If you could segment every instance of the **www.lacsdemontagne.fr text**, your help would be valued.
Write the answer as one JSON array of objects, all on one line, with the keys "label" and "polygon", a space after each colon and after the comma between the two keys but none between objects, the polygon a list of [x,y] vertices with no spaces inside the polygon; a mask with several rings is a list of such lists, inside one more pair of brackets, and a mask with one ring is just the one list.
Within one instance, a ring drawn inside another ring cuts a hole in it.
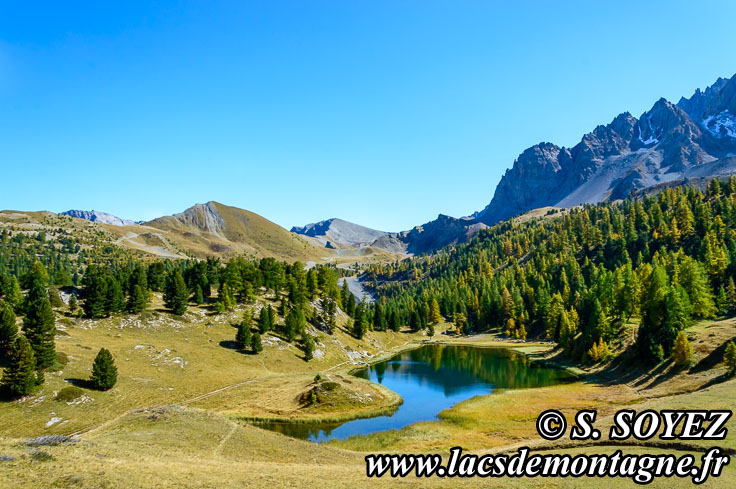
[{"label": "www.lacsdemontagne.fr text", "polygon": [[672,454],[651,455],[645,454],[623,454],[620,449],[611,454],[580,454],[576,455],[558,454],[533,454],[527,446],[512,454],[481,455],[464,454],[459,446],[450,449],[450,460],[444,465],[442,455],[376,454],[366,456],[366,476],[371,477],[405,477],[411,475],[419,477],[484,477],[488,478],[523,477],[609,477],[628,478],[639,484],[648,484],[656,478],[665,477],[691,478],[694,484],[702,484],[711,476],[718,477],[731,459],[717,447],[711,448],[698,459],[689,453],[678,457]]}]

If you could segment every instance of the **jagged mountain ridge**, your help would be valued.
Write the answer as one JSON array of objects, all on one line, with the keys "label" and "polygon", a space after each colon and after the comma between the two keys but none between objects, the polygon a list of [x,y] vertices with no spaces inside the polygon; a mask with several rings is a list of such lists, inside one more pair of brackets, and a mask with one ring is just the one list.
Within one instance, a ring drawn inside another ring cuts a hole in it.
[{"label": "jagged mountain ridge", "polygon": [[692,97],[681,99],[676,105],[662,98],[638,119],[627,112],[620,114],[610,124],[596,128],[572,148],[560,147],[551,143],[541,143],[525,150],[503,176],[489,205],[475,216],[481,223],[492,224],[532,209],[544,206],[568,207],[576,205],[625,198],[633,191],[681,179],[698,167],[736,154],[736,75],[728,80],[720,78],[704,91],[697,90]]},{"label": "jagged mountain ridge", "polygon": [[93,210],[91,211],[71,209],[58,214],[82,219],[93,222],[97,222],[117,226],[126,226],[134,224],[133,221],[117,217],[108,213]]}]

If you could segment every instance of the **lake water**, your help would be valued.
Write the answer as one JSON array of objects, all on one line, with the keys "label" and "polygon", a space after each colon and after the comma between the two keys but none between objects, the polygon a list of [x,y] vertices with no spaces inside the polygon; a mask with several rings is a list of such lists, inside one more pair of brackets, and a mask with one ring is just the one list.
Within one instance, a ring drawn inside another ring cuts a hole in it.
[{"label": "lake water", "polygon": [[487,348],[437,344],[423,346],[417,349],[401,353],[390,359],[370,366],[357,372],[356,376],[376,382],[399,394],[404,402],[393,414],[349,421],[342,423],[267,423],[259,426],[294,437],[315,441],[323,441],[393,429],[398,429],[417,422],[435,420],[439,412],[474,396],[489,394],[495,389],[510,389],[548,386],[572,380],[572,376],[561,370],[539,366],[529,361],[525,355],[501,348]]}]

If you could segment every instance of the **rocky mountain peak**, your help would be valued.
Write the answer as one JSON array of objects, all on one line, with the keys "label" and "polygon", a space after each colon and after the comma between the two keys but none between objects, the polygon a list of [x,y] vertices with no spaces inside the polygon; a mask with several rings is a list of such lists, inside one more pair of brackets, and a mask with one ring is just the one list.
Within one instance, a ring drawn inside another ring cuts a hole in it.
[{"label": "rocky mountain peak", "polygon": [[675,105],[662,97],[638,119],[627,112],[620,113],[609,125],[601,125],[582,137],[580,143],[569,149],[559,147],[551,143],[541,143],[523,151],[499,183],[490,204],[475,217],[485,224],[491,224],[535,208],[547,206],[565,207],[626,197],[631,191],[656,185],[685,177],[697,167],[736,154],[736,75],[730,79],[720,79],[703,91],[697,90],[690,99],[683,98]]}]

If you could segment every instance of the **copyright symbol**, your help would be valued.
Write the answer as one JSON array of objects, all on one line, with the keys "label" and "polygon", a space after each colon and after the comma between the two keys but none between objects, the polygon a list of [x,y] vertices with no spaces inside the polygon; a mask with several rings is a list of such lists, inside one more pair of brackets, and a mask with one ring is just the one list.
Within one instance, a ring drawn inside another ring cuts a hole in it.
[{"label": "copyright symbol", "polygon": [[567,423],[565,417],[558,410],[547,410],[540,414],[537,419],[536,426],[538,432],[545,440],[555,440],[563,436],[567,428]]}]

